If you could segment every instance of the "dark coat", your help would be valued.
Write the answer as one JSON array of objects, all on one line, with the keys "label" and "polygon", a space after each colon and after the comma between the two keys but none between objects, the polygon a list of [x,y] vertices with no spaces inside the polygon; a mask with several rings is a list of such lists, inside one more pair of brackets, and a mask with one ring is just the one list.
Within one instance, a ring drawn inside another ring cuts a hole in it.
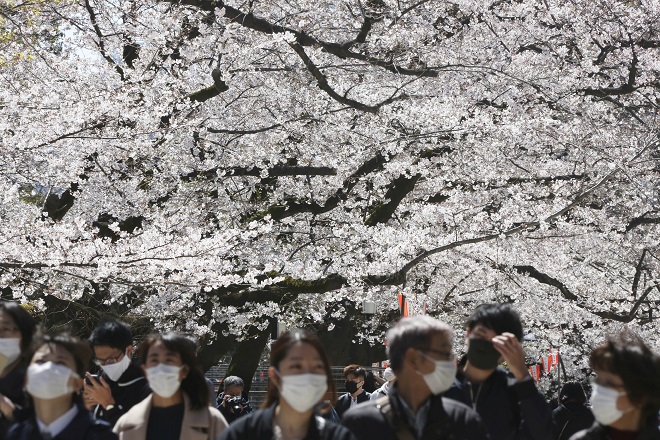
[{"label": "dark coat", "polygon": [[[607,428],[597,423],[596,423],[590,428],[579,432],[573,435],[569,440],[609,440],[609,437],[607,433]],[[640,432],[636,439],[637,440],[660,440],[660,427],[656,425],[649,426]]]},{"label": "dark coat", "polygon": [[[239,419],[222,433],[220,440],[270,440],[274,438],[273,429],[273,421],[276,404],[273,404],[268,408],[256,411],[246,416]],[[305,440],[355,440],[350,431],[341,425],[331,422],[319,416],[314,416],[313,423],[310,423]]]},{"label": "dark coat", "polygon": [[[346,393],[340,397],[334,407],[336,412],[340,419],[341,419],[346,411],[350,409],[351,405],[351,395],[348,393]],[[370,401],[370,393],[363,390],[357,397],[357,403],[359,404]]]},{"label": "dark coat", "polygon": [[115,401],[114,407],[109,410],[105,410],[100,405],[94,406],[93,411],[94,415],[99,419],[107,421],[112,427],[121,416],[127,412],[135,405],[143,400],[151,394],[151,390],[145,377],[142,370],[138,366],[131,362],[127,369],[117,381],[112,381],[104,372],[102,375],[103,379],[107,382],[110,387],[112,395]]},{"label": "dark coat", "polygon": [[473,408],[479,413],[493,440],[553,440],[552,419],[551,408],[537,389],[533,380],[518,382],[505,370],[498,368],[479,386],[474,386],[459,372],[454,383],[444,396],[461,402]]},{"label": "dark coat", "polygon": [[222,405],[225,393],[223,392],[219,394],[216,400],[216,408],[219,410],[226,420],[229,425],[239,418],[253,412],[253,409],[249,401],[245,396],[241,396],[241,401],[242,409],[239,413],[232,412],[232,408]]},{"label": "dark coat", "polygon": [[[117,435],[112,432],[112,428],[108,423],[96,419],[84,406],[79,404],[78,407],[78,412],[74,418],[61,433],[54,437],[52,440],[118,440]],[[10,427],[5,440],[43,440],[33,410],[27,410],[22,413],[17,413],[17,421]]]},{"label": "dark coat", "polygon": [[[439,396],[432,396],[426,424],[421,440],[485,440],[490,438],[478,414],[467,406],[456,401]],[[342,417],[342,424],[349,428],[358,440],[397,440],[397,430],[407,430],[413,438],[417,438],[415,429],[409,425],[399,400],[398,390],[396,386],[390,389],[389,400],[395,426],[391,426],[382,411],[380,400],[371,401],[352,408]]]},{"label": "dark coat", "polygon": [[593,414],[589,408],[581,404],[572,402],[568,402],[559,406],[552,412],[554,438],[557,440],[567,440],[576,432],[590,428],[593,424],[595,420]]},{"label": "dark coat", "polygon": [[[12,401],[15,407],[19,408],[23,406],[25,402],[24,383],[27,367],[24,363],[21,362],[14,367],[6,376],[0,378],[0,393]],[[11,424],[11,423],[0,411],[0,439],[4,438],[4,435]]]}]

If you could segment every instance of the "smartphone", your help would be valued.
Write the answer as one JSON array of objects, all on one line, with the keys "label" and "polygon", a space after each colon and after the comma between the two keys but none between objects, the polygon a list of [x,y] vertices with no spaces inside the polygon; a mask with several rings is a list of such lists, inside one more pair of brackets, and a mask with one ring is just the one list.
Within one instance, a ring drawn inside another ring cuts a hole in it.
[{"label": "smartphone", "polygon": [[[95,385],[93,384],[92,384],[88,376],[86,375],[84,380],[86,381],[84,382],[90,385]],[[98,375],[96,374],[91,374],[91,377],[93,377],[95,381],[96,382],[98,383],[99,382]]]}]

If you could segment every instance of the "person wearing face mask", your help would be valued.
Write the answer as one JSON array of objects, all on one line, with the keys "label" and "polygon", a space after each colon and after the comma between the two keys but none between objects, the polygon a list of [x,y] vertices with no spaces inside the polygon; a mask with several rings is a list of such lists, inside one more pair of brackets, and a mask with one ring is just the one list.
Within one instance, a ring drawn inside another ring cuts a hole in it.
[{"label": "person wearing face mask", "polygon": [[627,329],[617,335],[609,337],[605,343],[594,349],[590,356],[590,366],[596,375],[593,385],[591,397],[591,409],[596,420],[593,426],[572,436],[570,440],[660,440],[660,430],[658,416],[660,409],[660,355],[654,352],[636,335]]},{"label": "person wearing face mask", "polygon": [[557,400],[559,405],[552,413],[554,433],[555,440],[568,440],[571,436],[577,432],[590,427],[594,421],[594,416],[586,404],[587,398],[582,386],[579,382],[567,382],[562,386]]},{"label": "person wearing face mask", "polygon": [[101,369],[102,374],[98,376],[87,373],[85,382],[84,393],[85,404],[91,409],[97,418],[104,420],[114,425],[118,419],[136,404],[149,396],[151,390],[142,370],[131,360],[133,349],[133,341],[130,329],[126,323],[119,321],[106,321],[98,325],[93,331],[88,340],[94,351],[94,363]]},{"label": "person wearing face mask", "polygon": [[14,411],[24,405],[23,380],[25,376],[28,361],[23,354],[29,349],[35,329],[35,321],[25,309],[15,302],[0,301],[0,438],[4,438],[4,434],[12,422]]},{"label": "person wearing face mask", "polygon": [[390,388],[395,381],[396,377],[391,367],[387,367],[383,373],[383,377],[385,381],[380,388],[376,389],[370,396],[370,400],[375,400],[388,394]]},{"label": "person wearing face mask", "polygon": [[[478,306],[467,321],[466,356],[459,364],[456,380],[445,396],[471,406],[481,417],[493,440],[553,440],[552,410],[530,376],[525,361],[525,353],[522,345],[523,329],[519,314],[510,305],[494,303]],[[505,361],[508,371],[497,366]]]},{"label": "person wearing face mask", "polygon": [[85,370],[91,359],[91,350],[86,343],[68,335],[57,335],[38,338],[34,345],[35,349],[28,367],[25,379],[25,389],[29,400],[24,408],[15,412],[16,420],[7,433],[5,440],[116,440],[117,436],[112,433],[110,425],[103,421],[97,420],[83,405],[79,392],[82,387]]},{"label": "person wearing face mask", "polygon": [[113,430],[119,435],[120,440],[216,440],[227,426],[227,422],[217,409],[210,406],[208,389],[204,375],[195,353],[197,344],[184,336],[174,333],[148,335],[140,345],[140,357],[145,374],[153,391],[151,395],[133,407],[119,419]]},{"label": "person wearing face mask", "polygon": [[349,430],[342,426],[327,420],[314,412],[320,402],[329,396],[331,402],[335,400],[335,388],[332,378],[330,363],[323,347],[318,338],[311,333],[303,330],[289,330],[281,335],[272,345],[270,354],[269,385],[264,408],[238,420],[223,433],[221,440],[267,439],[286,440],[355,440]]},{"label": "person wearing face mask", "polygon": [[350,409],[344,415],[341,423],[351,430],[358,440],[385,440],[408,439],[438,440],[443,439],[482,440],[490,438],[478,414],[468,406],[441,396],[454,382],[456,366],[452,351],[453,331],[448,325],[429,316],[417,316],[402,319],[387,333],[387,349],[391,366],[397,379],[389,390],[388,395]]},{"label": "person wearing face mask", "polygon": [[358,364],[351,364],[344,368],[343,373],[345,380],[345,388],[347,392],[338,399],[336,404],[335,409],[340,419],[347,410],[359,404],[370,401],[371,394],[364,390],[363,388],[366,376],[366,370]]}]

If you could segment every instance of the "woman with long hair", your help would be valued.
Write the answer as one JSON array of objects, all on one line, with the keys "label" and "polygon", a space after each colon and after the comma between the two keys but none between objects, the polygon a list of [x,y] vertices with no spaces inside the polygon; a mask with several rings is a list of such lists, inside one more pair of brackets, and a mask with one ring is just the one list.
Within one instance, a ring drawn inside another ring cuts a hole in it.
[{"label": "woman with long hair", "polygon": [[140,345],[138,354],[153,394],[136,405],[120,418],[114,428],[114,432],[123,440],[185,440],[193,438],[216,440],[228,424],[217,409],[209,406],[209,392],[203,372],[195,354],[196,346],[194,342],[184,336],[174,333],[148,335]]},{"label": "woman with long hair", "polygon": [[590,366],[596,372],[591,398],[592,411],[597,423],[590,428],[576,433],[570,440],[607,440],[611,439],[660,440],[658,413],[660,409],[660,356],[649,349],[640,338],[631,332],[625,331],[618,335],[608,338],[607,342],[594,349],[590,356]]},{"label": "woman with long hair", "polygon": [[0,439],[13,420],[14,410],[24,405],[23,381],[26,372],[28,360],[25,355],[31,344],[35,328],[35,321],[25,309],[15,302],[0,301]]},{"label": "woman with long hair", "polygon": [[311,333],[301,330],[292,330],[284,333],[272,344],[270,357],[269,378],[269,386],[264,408],[238,420],[225,431],[220,440],[259,439],[295,440],[311,439],[328,440],[332,439],[343,440],[350,440],[354,438],[348,429],[338,424],[331,422],[316,414],[314,410],[328,392],[334,405],[336,398],[335,386],[333,382],[329,360],[319,339]]},{"label": "woman with long hair", "polygon": [[96,420],[83,404],[80,394],[86,369],[92,357],[91,350],[87,343],[71,336],[62,334],[55,336],[44,336],[36,339],[25,379],[25,387],[28,397],[25,408],[15,412],[16,420],[7,433],[6,440],[47,440],[51,439],[86,440],[116,440],[117,436],[112,433],[110,425],[103,421]]}]

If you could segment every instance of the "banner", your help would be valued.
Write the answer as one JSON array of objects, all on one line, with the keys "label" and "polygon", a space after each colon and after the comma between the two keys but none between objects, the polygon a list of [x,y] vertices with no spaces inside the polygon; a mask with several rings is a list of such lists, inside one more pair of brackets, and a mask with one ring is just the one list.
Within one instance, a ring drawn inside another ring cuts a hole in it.
[{"label": "banner", "polygon": [[539,379],[541,375],[541,366],[537,364],[529,367],[530,374],[536,383]]}]

